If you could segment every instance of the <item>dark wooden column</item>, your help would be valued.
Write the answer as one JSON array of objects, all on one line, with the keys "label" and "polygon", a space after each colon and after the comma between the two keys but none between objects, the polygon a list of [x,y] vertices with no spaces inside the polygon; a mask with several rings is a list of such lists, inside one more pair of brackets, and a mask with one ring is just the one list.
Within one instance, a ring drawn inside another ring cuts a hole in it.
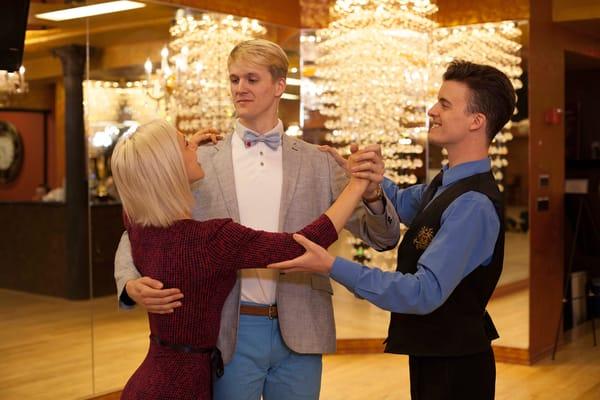
[{"label": "dark wooden column", "polygon": [[83,81],[86,58],[85,46],[79,45],[71,45],[53,49],[53,54],[60,58],[62,64],[65,95],[65,141],[66,163],[66,241],[67,267],[68,275],[67,279],[68,297],[74,299],[88,298],[90,294],[89,285],[90,268],[89,253],[89,199],[87,169],[87,153],[84,126],[83,95]]}]

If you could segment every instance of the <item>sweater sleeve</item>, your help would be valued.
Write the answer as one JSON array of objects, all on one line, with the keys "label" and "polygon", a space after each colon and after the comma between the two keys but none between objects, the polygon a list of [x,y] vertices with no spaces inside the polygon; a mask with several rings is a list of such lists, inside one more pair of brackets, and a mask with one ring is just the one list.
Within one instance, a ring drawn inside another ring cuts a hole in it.
[{"label": "sweater sleeve", "polygon": [[[229,220],[222,220],[221,224],[211,236],[210,243],[210,254],[223,264],[231,265],[234,269],[264,267],[268,264],[288,260],[304,254],[305,249],[294,240],[291,233],[277,233],[254,230]],[[337,240],[338,236],[333,223],[324,213],[313,222],[297,232],[310,240],[315,242],[326,249]]]}]

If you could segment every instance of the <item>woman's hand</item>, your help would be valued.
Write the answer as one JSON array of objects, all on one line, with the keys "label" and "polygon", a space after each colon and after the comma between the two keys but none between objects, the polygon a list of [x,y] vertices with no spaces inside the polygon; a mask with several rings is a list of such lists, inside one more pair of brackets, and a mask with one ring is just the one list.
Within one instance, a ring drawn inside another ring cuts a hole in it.
[{"label": "woman's hand", "polygon": [[217,144],[217,142],[223,138],[219,131],[213,128],[203,128],[198,131],[192,135],[189,139],[189,143],[193,145],[198,146],[211,142],[213,144]]}]

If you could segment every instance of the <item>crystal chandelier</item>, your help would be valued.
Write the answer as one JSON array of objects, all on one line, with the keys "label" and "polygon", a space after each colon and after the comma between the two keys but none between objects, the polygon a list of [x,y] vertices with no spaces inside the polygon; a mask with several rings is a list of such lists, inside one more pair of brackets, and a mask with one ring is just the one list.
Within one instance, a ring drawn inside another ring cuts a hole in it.
[{"label": "crystal chandelier", "polygon": [[[424,169],[424,153],[426,142],[426,106],[431,97],[429,79],[429,50],[431,35],[437,25],[429,17],[437,11],[437,7],[428,0],[339,0],[329,9],[332,20],[328,27],[317,31],[314,38],[310,36],[304,38],[305,43],[317,42],[314,78],[315,87],[303,85],[303,93],[309,94],[308,105],[315,99],[321,115],[326,117],[325,126],[329,131],[325,140],[341,148],[346,154],[350,143],[362,145],[372,143],[381,144],[387,175],[400,186],[413,185],[426,175],[416,171]],[[361,262],[371,262],[372,255],[367,245],[358,239],[350,238],[348,244],[352,247],[354,260]],[[396,259],[392,256],[380,261],[385,268],[392,269]]]},{"label": "crystal chandelier", "polygon": [[28,92],[28,85],[25,79],[25,69],[22,65],[17,72],[9,72],[5,70],[0,70],[0,103],[4,103],[8,102],[9,98],[14,95],[19,94],[23,94]]},{"label": "crystal chandelier", "polygon": [[234,110],[230,97],[227,64],[228,55],[235,45],[242,41],[251,39],[266,33],[266,29],[256,20],[212,13],[205,13],[198,17],[179,9],[176,14],[176,19],[170,30],[171,41],[161,52],[160,68],[153,72],[153,63],[148,59],[144,65],[147,76],[145,86],[147,94],[158,102],[163,101],[168,113],[172,116],[178,129],[185,133],[192,133],[202,127],[212,127],[222,131],[229,131],[233,128],[232,121]]},{"label": "crystal chandelier", "polygon": [[318,30],[316,36],[318,55],[316,62],[315,81],[319,88],[319,110],[327,119],[324,126],[331,131],[325,139],[345,149],[351,143],[378,143],[382,145],[388,174],[399,185],[415,184],[418,180],[416,170],[424,167],[423,156],[426,133],[425,129],[426,105],[430,95],[429,91],[428,50],[431,34],[437,24],[428,18],[437,11],[437,7],[428,0],[338,0],[331,9],[332,21],[326,29]]},{"label": "crystal chandelier", "polygon": [[[438,90],[441,83],[441,79],[447,63],[455,59],[460,59],[480,64],[490,65],[505,73],[511,81],[515,90],[522,88],[520,77],[522,75],[521,60],[519,53],[522,46],[518,41],[521,35],[521,31],[515,21],[505,21],[503,22],[441,28],[434,30],[433,54],[432,58],[434,91]],[[514,137],[510,131],[511,121],[497,134],[489,148],[489,155],[492,161],[492,172],[501,191],[503,191],[503,170],[508,164],[508,149],[506,145]]]}]

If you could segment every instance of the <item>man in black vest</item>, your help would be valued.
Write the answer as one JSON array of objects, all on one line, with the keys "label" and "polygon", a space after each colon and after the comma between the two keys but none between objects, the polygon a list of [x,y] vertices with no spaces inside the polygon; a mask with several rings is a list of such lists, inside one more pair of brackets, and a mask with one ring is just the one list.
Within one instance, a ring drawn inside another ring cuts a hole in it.
[{"label": "man in black vest", "polygon": [[269,266],[290,271],[308,271],[328,274],[358,296],[392,313],[385,352],[409,355],[412,400],[485,400],[495,398],[495,362],[490,342],[499,336],[485,308],[498,281],[502,269],[504,249],[503,201],[491,171],[488,149],[490,142],[508,121],[514,110],[516,97],[512,84],[505,74],[492,67],[457,60],[450,64],[444,75],[437,102],[428,113],[430,119],[429,142],[446,148],[449,162],[429,185],[417,185],[401,190],[390,180],[381,178],[384,170],[379,150],[373,147],[354,153],[347,162],[337,155],[338,162],[354,175],[371,180],[371,193],[364,195],[373,210],[382,209],[387,201],[391,201],[402,221],[409,227],[399,247],[397,271],[390,273],[331,256],[326,250],[297,234],[296,238],[308,251],[297,259]]}]

